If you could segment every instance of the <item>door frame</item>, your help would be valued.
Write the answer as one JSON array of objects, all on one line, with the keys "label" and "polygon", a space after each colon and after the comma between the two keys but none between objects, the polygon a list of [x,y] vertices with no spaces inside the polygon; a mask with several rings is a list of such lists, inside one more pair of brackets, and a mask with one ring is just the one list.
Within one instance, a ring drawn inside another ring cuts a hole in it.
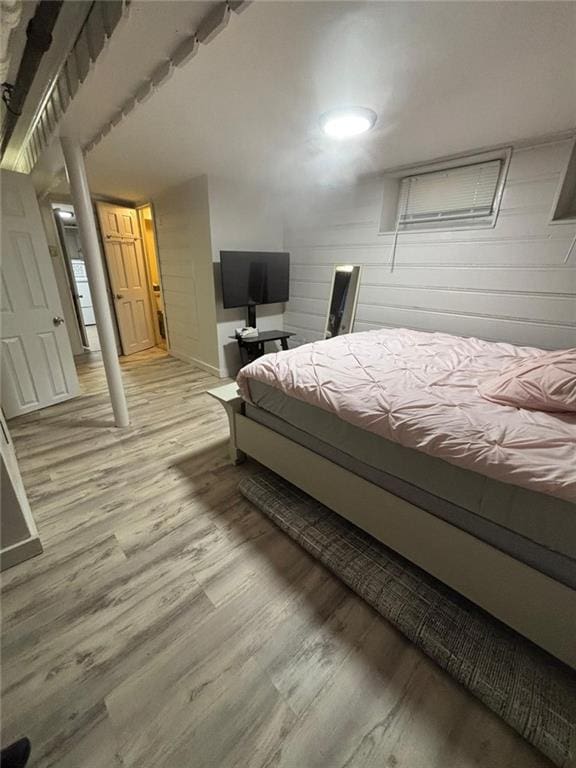
[{"label": "door frame", "polygon": [[163,283],[159,253],[154,207],[152,202],[148,202],[135,207],[143,249],[145,256],[145,265],[150,303],[152,311],[156,343],[157,347],[165,342],[167,350],[170,348],[168,330],[166,318],[166,313],[164,310],[164,321],[165,339],[162,339],[157,313],[155,310],[156,304],[156,300],[152,286],[152,281],[149,269],[149,261],[150,257],[146,240],[144,236],[144,218],[143,213],[145,209],[149,208],[151,212],[152,228],[155,250],[155,257],[157,265],[162,304],[165,308]]},{"label": "door frame", "polygon": [[117,305],[115,299],[111,276],[106,251],[106,239],[103,226],[103,207],[107,206],[127,209],[134,212],[137,231],[136,239],[141,247],[147,286],[146,295],[151,318],[154,341],[153,347],[156,346],[156,330],[154,322],[153,302],[150,296],[151,287],[143,238],[140,225],[140,215],[133,203],[127,203],[105,198],[98,198],[93,200],[94,211],[100,247],[101,257],[105,271],[109,303],[114,318],[116,338],[119,356],[130,356],[131,352],[126,353],[123,344]]},{"label": "door frame", "polygon": [[[74,205],[70,198],[66,199],[56,198],[56,196],[50,196],[49,201],[50,212],[57,234],[58,242],[65,268],[67,279],[67,286],[74,309],[75,316],[85,353],[90,351],[89,342],[78,297],[75,289],[76,285],[73,274],[72,267],[64,235],[64,227],[56,211],[57,206],[68,206],[74,209]],[[92,198],[92,203],[101,259],[105,276],[107,297],[113,322],[114,333],[118,357],[122,357],[123,353],[120,339],[115,305],[113,301],[107,262],[105,257],[104,246],[100,224],[96,208],[98,202],[111,203],[108,199]],[[132,206],[122,203],[117,204],[126,207]]]},{"label": "door frame", "polygon": [[[149,202],[136,206],[132,204],[106,198],[93,198],[95,218],[100,248],[100,253],[106,279],[108,298],[114,321],[114,327],[117,346],[119,356],[124,356],[119,333],[117,312],[111,288],[109,271],[104,249],[104,241],[100,219],[97,208],[98,203],[114,205],[135,210],[139,233],[144,259],[147,284],[147,291],[154,329],[155,345],[160,345],[165,341],[167,352],[170,348],[169,333],[166,315],[164,311],[164,324],[166,339],[162,339],[157,315],[155,308],[156,304],[149,267],[149,254],[144,234],[143,213],[144,209],[149,208],[152,215],[152,225],[161,294],[163,299],[163,279],[159,254],[157,230],[153,203]],[[89,351],[89,342],[83,318],[71,264],[64,234],[64,224],[56,211],[60,205],[73,207],[72,202],[52,198],[49,203],[50,211],[55,227],[67,277],[68,290],[70,294],[79,331],[84,348]]]},{"label": "door frame", "polygon": [[[68,280],[68,286],[71,296],[77,323],[81,338],[82,343],[85,349],[89,349],[89,343],[76,286],[71,263],[71,258],[67,248],[63,222],[58,214],[58,203],[51,204],[52,211],[52,215],[57,233],[60,246],[62,252],[65,269]],[[62,203],[62,205],[68,205],[68,203]]]}]

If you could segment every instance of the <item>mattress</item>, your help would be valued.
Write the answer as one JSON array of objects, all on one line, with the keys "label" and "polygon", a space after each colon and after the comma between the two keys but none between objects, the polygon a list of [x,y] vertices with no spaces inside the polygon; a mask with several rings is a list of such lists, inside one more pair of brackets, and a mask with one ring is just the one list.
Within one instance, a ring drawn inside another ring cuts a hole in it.
[{"label": "mattress", "polygon": [[343,420],[332,413],[285,394],[277,388],[250,378],[251,403],[246,403],[246,415],[374,483],[468,532],[548,575],[576,589],[576,505],[564,500],[493,479],[391,441]]},{"label": "mattress", "polygon": [[576,413],[553,413],[495,404],[482,397],[478,388],[511,365],[546,354],[542,350],[438,333],[428,333],[404,329],[384,329],[352,334],[307,344],[281,353],[265,355],[241,370],[237,381],[245,399],[250,400],[252,380],[268,384],[294,398],[336,415],[342,420],[395,443],[496,480],[576,503]]}]

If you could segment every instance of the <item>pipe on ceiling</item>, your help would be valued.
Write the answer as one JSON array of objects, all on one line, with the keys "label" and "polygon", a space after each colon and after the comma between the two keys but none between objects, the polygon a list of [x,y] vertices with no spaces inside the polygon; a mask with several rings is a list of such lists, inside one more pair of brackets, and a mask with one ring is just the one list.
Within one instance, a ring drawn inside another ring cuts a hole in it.
[{"label": "pipe on ceiling", "polygon": [[2,130],[2,139],[0,147],[0,159],[3,157],[20,115],[29,91],[38,70],[41,60],[52,44],[52,34],[64,0],[40,0],[34,15],[28,24],[26,31],[26,43],[16,78],[9,99],[6,103],[6,114]]}]

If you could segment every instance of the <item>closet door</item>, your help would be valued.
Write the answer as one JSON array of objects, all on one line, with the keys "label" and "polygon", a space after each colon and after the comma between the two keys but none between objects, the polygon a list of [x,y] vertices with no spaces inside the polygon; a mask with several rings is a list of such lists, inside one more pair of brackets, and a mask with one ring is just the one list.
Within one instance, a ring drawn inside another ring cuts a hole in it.
[{"label": "closet door", "polygon": [[98,211],[107,265],[122,347],[124,356],[155,346],[155,337],[147,281],[147,275],[136,210],[102,203],[98,203]]}]

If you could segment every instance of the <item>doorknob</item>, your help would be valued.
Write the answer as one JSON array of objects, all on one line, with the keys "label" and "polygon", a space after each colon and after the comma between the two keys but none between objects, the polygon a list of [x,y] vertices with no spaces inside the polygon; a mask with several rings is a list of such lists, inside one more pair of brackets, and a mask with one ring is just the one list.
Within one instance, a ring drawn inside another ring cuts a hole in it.
[{"label": "doorknob", "polygon": [[56,315],[53,319],[53,323],[55,326],[59,326],[65,322],[63,317],[57,316]]},{"label": "doorknob", "polygon": [[119,293],[115,294],[115,298],[118,299],[122,299],[124,296],[121,294],[117,294]]}]

